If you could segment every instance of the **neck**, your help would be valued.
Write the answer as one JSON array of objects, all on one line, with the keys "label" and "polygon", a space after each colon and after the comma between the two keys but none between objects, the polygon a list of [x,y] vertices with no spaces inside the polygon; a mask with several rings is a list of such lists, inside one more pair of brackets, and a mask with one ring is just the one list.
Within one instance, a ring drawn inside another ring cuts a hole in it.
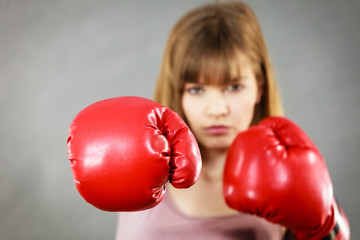
[{"label": "neck", "polygon": [[200,148],[201,152],[203,161],[202,173],[202,177],[207,181],[213,181],[222,180],[224,167],[225,166],[227,151],[229,149],[221,150],[208,149],[201,147]]}]

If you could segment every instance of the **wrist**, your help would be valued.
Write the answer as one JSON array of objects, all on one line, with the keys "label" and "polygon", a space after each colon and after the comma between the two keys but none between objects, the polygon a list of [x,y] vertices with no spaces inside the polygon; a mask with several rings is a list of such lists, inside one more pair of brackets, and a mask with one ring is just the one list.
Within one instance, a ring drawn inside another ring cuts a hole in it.
[{"label": "wrist", "polygon": [[334,198],[333,203],[329,212],[329,216],[327,218],[325,222],[315,229],[311,231],[303,231],[295,230],[293,231],[296,236],[296,239],[303,239],[316,240],[320,239],[323,240],[350,240],[350,233],[348,220],[346,216],[342,210],[339,206]]}]

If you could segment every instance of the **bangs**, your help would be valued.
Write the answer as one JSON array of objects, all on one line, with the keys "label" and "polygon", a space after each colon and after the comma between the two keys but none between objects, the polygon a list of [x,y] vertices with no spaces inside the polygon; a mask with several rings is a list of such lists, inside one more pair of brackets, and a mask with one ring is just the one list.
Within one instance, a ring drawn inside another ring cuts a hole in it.
[{"label": "bangs", "polygon": [[182,63],[179,70],[180,78],[182,85],[188,82],[200,83],[204,84],[225,85],[230,83],[235,78],[241,74],[241,67],[246,59],[246,54],[241,50],[240,46],[236,46],[233,36],[224,32],[210,33],[202,31],[189,43],[181,61]]}]

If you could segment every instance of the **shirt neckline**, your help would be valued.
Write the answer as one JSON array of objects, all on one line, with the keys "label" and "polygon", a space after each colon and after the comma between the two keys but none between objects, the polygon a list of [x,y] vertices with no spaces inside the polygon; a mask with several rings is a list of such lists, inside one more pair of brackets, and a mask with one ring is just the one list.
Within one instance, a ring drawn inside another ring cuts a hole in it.
[{"label": "shirt neckline", "polygon": [[167,204],[167,205],[170,209],[172,211],[177,215],[185,219],[192,221],[202,221],[206,222],[211,221],[217,221],[221,219],[230,219],[242,217],[246,214],[242,213],[240,213],[225,215],[214,216],[206,217],[200,217],[190,216],[187,214],[185,214],[182,210],[178,208],[172,198],[169,193],[166,193],[164,199],[164,200]]}]

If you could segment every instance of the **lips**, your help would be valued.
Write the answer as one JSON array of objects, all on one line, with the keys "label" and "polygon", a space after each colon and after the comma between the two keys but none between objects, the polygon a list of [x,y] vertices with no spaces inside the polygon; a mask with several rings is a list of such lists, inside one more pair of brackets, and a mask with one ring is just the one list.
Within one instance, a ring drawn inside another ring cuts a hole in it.
[{"label": "lips", "polygon": [[222,135],[228,133],[230,129],[229,127],[222,125],[212,125],[214,126],[207,127],[206,130],[209,134],[216,135]]}]

